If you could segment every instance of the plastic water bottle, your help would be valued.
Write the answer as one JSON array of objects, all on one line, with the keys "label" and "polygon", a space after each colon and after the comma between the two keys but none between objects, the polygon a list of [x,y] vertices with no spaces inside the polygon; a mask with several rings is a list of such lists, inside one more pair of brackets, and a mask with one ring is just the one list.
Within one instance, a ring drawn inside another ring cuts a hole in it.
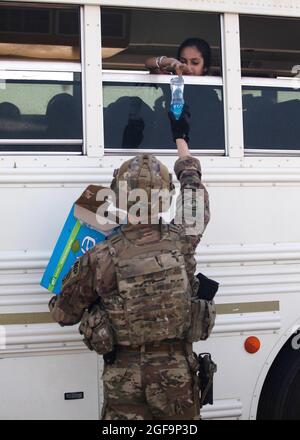
[{"label": "plastic water bottle", "polygon": [[174,115],[174,116],[177,121],[180,117],[184,106],[184,99],[183,95],[184,91],[184,81],[182,76],[178,76],[171,78],[170,82],[171,94],[171,101],[170,110]]}]

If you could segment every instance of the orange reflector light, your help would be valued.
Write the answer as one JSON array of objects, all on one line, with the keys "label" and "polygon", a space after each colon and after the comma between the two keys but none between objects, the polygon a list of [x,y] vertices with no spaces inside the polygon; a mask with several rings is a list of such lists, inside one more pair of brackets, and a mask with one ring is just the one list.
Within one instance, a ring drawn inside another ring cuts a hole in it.
[{"label": "orange reflector light", "polygon": [[245,350],[249,353],[253,354],[257,352],[260,348],[260,341],[257,337],[253,336],[251,336],[246,339],[244,344]]}]

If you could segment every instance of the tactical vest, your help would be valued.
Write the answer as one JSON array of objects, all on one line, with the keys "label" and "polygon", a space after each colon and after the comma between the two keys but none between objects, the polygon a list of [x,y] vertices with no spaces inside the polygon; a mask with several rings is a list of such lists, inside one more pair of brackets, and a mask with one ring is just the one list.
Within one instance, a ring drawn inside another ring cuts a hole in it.
[{"label": "tactical vest", "polygon": [[118,289],[113,295],[105,298],[105,307],[114,331],[117,344],[126,345],[140,345],[147,342],[159,341],[172,338],[184,338],[190,326],[191,314],[191,302],[190,287],[186,272],[184,258],[180,251],[176,227],[172,225],[165,225],[164,234],[160,241],[141,246],[137,246],[126,238],[122,232],[107,240],[110,253],[115,266]]}]

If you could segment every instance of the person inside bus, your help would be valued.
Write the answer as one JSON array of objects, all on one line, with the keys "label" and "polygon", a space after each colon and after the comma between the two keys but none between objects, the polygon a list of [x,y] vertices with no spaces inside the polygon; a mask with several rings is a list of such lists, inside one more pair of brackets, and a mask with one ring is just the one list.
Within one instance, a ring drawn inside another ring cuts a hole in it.
[{"label": "person inside bus", "polygon": [[82,135],[81,131],[80,108],[77,104],[74,97],[67,93],[60,93],[53,96],[48,103],[46,111],[47,135],[50,139],[55,138],[59,139],[80,138]]},{"label": "person inside bus", "polygon": [[[138,97],[123,96],[108,106],[104,112],[105,143],[106,147],[140,148],[152,148],[153,144],[158,149],[169,149],[172,144],[172,139],[167,116],[171,98],[169,85],[165,84],[161,85],[154,84],[153,87],[161,89],[161,96],[155,101],[153,110],[142,100]],[[216,92],[211,86],[190,85],[185,88],[184,96],[185,101],[194,116],[191,122],[190,141],[190,148],[224,149],[224,135],[222,102],[218,97]],[[163,56],[146,60],[146,66],[151,73],[158,74],[174,73],[186,75],[201,76],[208,75],[211,63],[211,50],[209,45],[206,41],[199,38],[188,38],[180,46],[178,50],[177,59]]]},{"label": "person inside bus", "polygon": [[[197,148],[224,149],[224,138],[223,115],[222,102],[219,98],[215,90],[208,86],[196,85],[190,85],[185,87],[184,94],[184,99],[194,117],[191,121],[190,142],[190,148]],[[209,75],[211,63],[211,49],[209,45],[205,40],[198,38],[189,38],[182,42],[177,51],[177,58],[162,56],[148,58],[145,63],[145,67],[149,70],[151,74],[174,74],[181,75],[202,76]],[[170,134],[168,129],[166,109],[169,109],[171,97],[169,87],[162,87],[162,96],[156,101],[154,106],[156,131],[159,133],[160,139],[166,146],[170,144]]]},{"label": "person inside bus", "polygon": [[153,110],[138,96],[122,96],[115,101],[109,104],[104,110],[104,140],[106,148],[114,148],[118,147],[135,149],[151,143],[152,135]]},{"label": "person inside bus", "polygon": [[[162,148],[169,148],[172,143],[166,109],[169,108],[170,99],[169,86],[165,85],[162,89],[161,93],[161,97],[156,100],[154,106],[154,112],[143,100],[138,97],[128,96],[122,96],[116,101],[112,103],[104,109],[104,127],[105,143],[106,147],[139,148],[146,148],[155,144],[157,149]],[[189,38],[182,43],[178,50],[178,59],[162,56],[157,58],[153,57],[146,60],[145,66],[154,74],[167,74],[175,73],[179,74],[200,76],[208,74],[211,61],[211,51],[208,43],[204,40],[197,38]],[[213,95],[213,100],[216,106],[219,104],[217,97]],[[191,105],[193,99],[191,95],[187,100],[188,104]],[[185,94],[190,92],[194,93],[194,90],[186,88]],[[202,97],[201,101],[208,101],[207,97]],[[197,137],[197,133],[191,137],[193,146],[193,138]],[[154,85],[156,89],[159,87]]]},{"label": "person inside bus", "polygon": [[0,103],[0,138],[15,138],[16,134],[20,128],[21,114],[20,109],[14,104],[6,101]]},{"label": "person inside bus", "polygon": [[211,63],[211,50],[209,45],[205,40],[198,38],[189,38],[182,42],[177,51],[177,58],[168,57],[166,56],[153,57],[146,59],[145,66],[152,74],[169,74],[173,73],[179,75],[185,75],[202,76],[208,74]]}]

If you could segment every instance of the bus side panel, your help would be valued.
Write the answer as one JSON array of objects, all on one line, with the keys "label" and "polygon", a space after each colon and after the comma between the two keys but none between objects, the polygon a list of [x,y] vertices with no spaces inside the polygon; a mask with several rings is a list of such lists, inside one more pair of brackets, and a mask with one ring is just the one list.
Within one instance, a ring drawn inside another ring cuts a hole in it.
[{"label": "bus side panel", "polygon": [[33,419],[66,419],[70,420],[83,419],[99,419],[98,401],[97,356],[93,353],[77,354],[36,356],[1,359],[0,364],[0,382],[1,394],[6,397],[0,400],[0,419],[20,420]]}]

